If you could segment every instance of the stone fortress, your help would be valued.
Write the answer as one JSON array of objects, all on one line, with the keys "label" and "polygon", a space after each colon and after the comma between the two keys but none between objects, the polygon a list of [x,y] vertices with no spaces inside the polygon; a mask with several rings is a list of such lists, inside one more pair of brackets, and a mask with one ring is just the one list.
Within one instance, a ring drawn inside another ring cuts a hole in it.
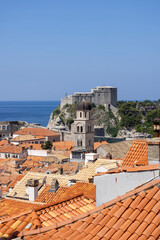
[{"label": "stone fortress", "polygon": [[78,103],[82,101],[84,99],[88,102],[93,103],[96,105],[104,105],[107,110],[111,109],[113,112],[117,112],[117,88],[109,86],[99,86],[94,89],[93,90],[92,88],[90,93],[84,92],[77,92],[72,95],[66,96],[66,97],[61,99],[61,110],[65,104],[72,104],[76,102]]}]

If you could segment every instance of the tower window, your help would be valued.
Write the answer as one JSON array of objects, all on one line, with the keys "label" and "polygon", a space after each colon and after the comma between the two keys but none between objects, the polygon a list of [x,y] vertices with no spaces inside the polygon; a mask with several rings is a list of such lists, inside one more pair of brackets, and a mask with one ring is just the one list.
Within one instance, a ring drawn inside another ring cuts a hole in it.
[{"label": "tower window", "polygon": [[80,112],[80,118],[82,118],[82,112]]},{"label": "tower window", "polygon": [[87,113],[85,111],[85,119],[87,117]]},{"label": "tower window", "polygon": [[79,126],[77,126],[77,132],[79,132]]},{"label": "tower window", "polygon": [[83,127],[81,125],[81,132],[83,132]]}]

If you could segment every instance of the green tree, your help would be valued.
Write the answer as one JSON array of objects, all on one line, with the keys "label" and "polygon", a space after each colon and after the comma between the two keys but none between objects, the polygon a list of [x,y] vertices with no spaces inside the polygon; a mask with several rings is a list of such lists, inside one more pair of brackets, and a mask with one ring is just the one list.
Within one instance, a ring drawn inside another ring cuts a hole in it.
[{"label": "green tree", "polygon": [[71,125],[74,121],[73,118],[70,118],[66,120],[66,124],[69,128],[70,129],[71,129]]},{"label": "green tree", "polygon": [[44,149],[51,149],[52,147],[52,142],[50,141],[46,141],[45,143],[41,145],[41,148]]},{"label": "green tree", "polygon": [[120,106],[119,111],[118,111],[121,118],[120,124],[122,127],[126,127],[127,128],[134,127],[138,124],[140,124],[142,119],[142,115],[140,111],[137,109],[136,108],[136,103],[134,102],[127,102],[129,103],[124,103]]}]

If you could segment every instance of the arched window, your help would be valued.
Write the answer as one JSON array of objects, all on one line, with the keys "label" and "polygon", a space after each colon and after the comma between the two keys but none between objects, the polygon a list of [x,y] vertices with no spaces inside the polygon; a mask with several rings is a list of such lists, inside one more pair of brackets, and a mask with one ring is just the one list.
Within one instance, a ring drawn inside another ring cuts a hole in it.
[{"label": "arched window", "polygon": [[77,126],[77,132],[79,132],[79,126]]},{"label": "arched window", "polygon": [[85,119],[87,117],[87,113],[85,111]]},{"label": "arched window", "polygon": [[81,132],[83,132],[83,127],[81,125]]},{"label": "arched window", "polygon": [[80,112],[80,118],[82,118],[82,112]]}]

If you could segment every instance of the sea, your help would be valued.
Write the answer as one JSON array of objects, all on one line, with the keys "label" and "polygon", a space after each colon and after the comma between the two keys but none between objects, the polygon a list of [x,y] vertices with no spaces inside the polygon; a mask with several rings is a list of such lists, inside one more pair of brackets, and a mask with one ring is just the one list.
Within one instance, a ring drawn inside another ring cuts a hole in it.
[{"label": "sea", "polygon": [[60,101],[0,101],[0,121],[25,121],[29,123],[37,123],[41,125],[46,127],[48,123],[50,116],[53,111],[59,104],[60,106]]}]

